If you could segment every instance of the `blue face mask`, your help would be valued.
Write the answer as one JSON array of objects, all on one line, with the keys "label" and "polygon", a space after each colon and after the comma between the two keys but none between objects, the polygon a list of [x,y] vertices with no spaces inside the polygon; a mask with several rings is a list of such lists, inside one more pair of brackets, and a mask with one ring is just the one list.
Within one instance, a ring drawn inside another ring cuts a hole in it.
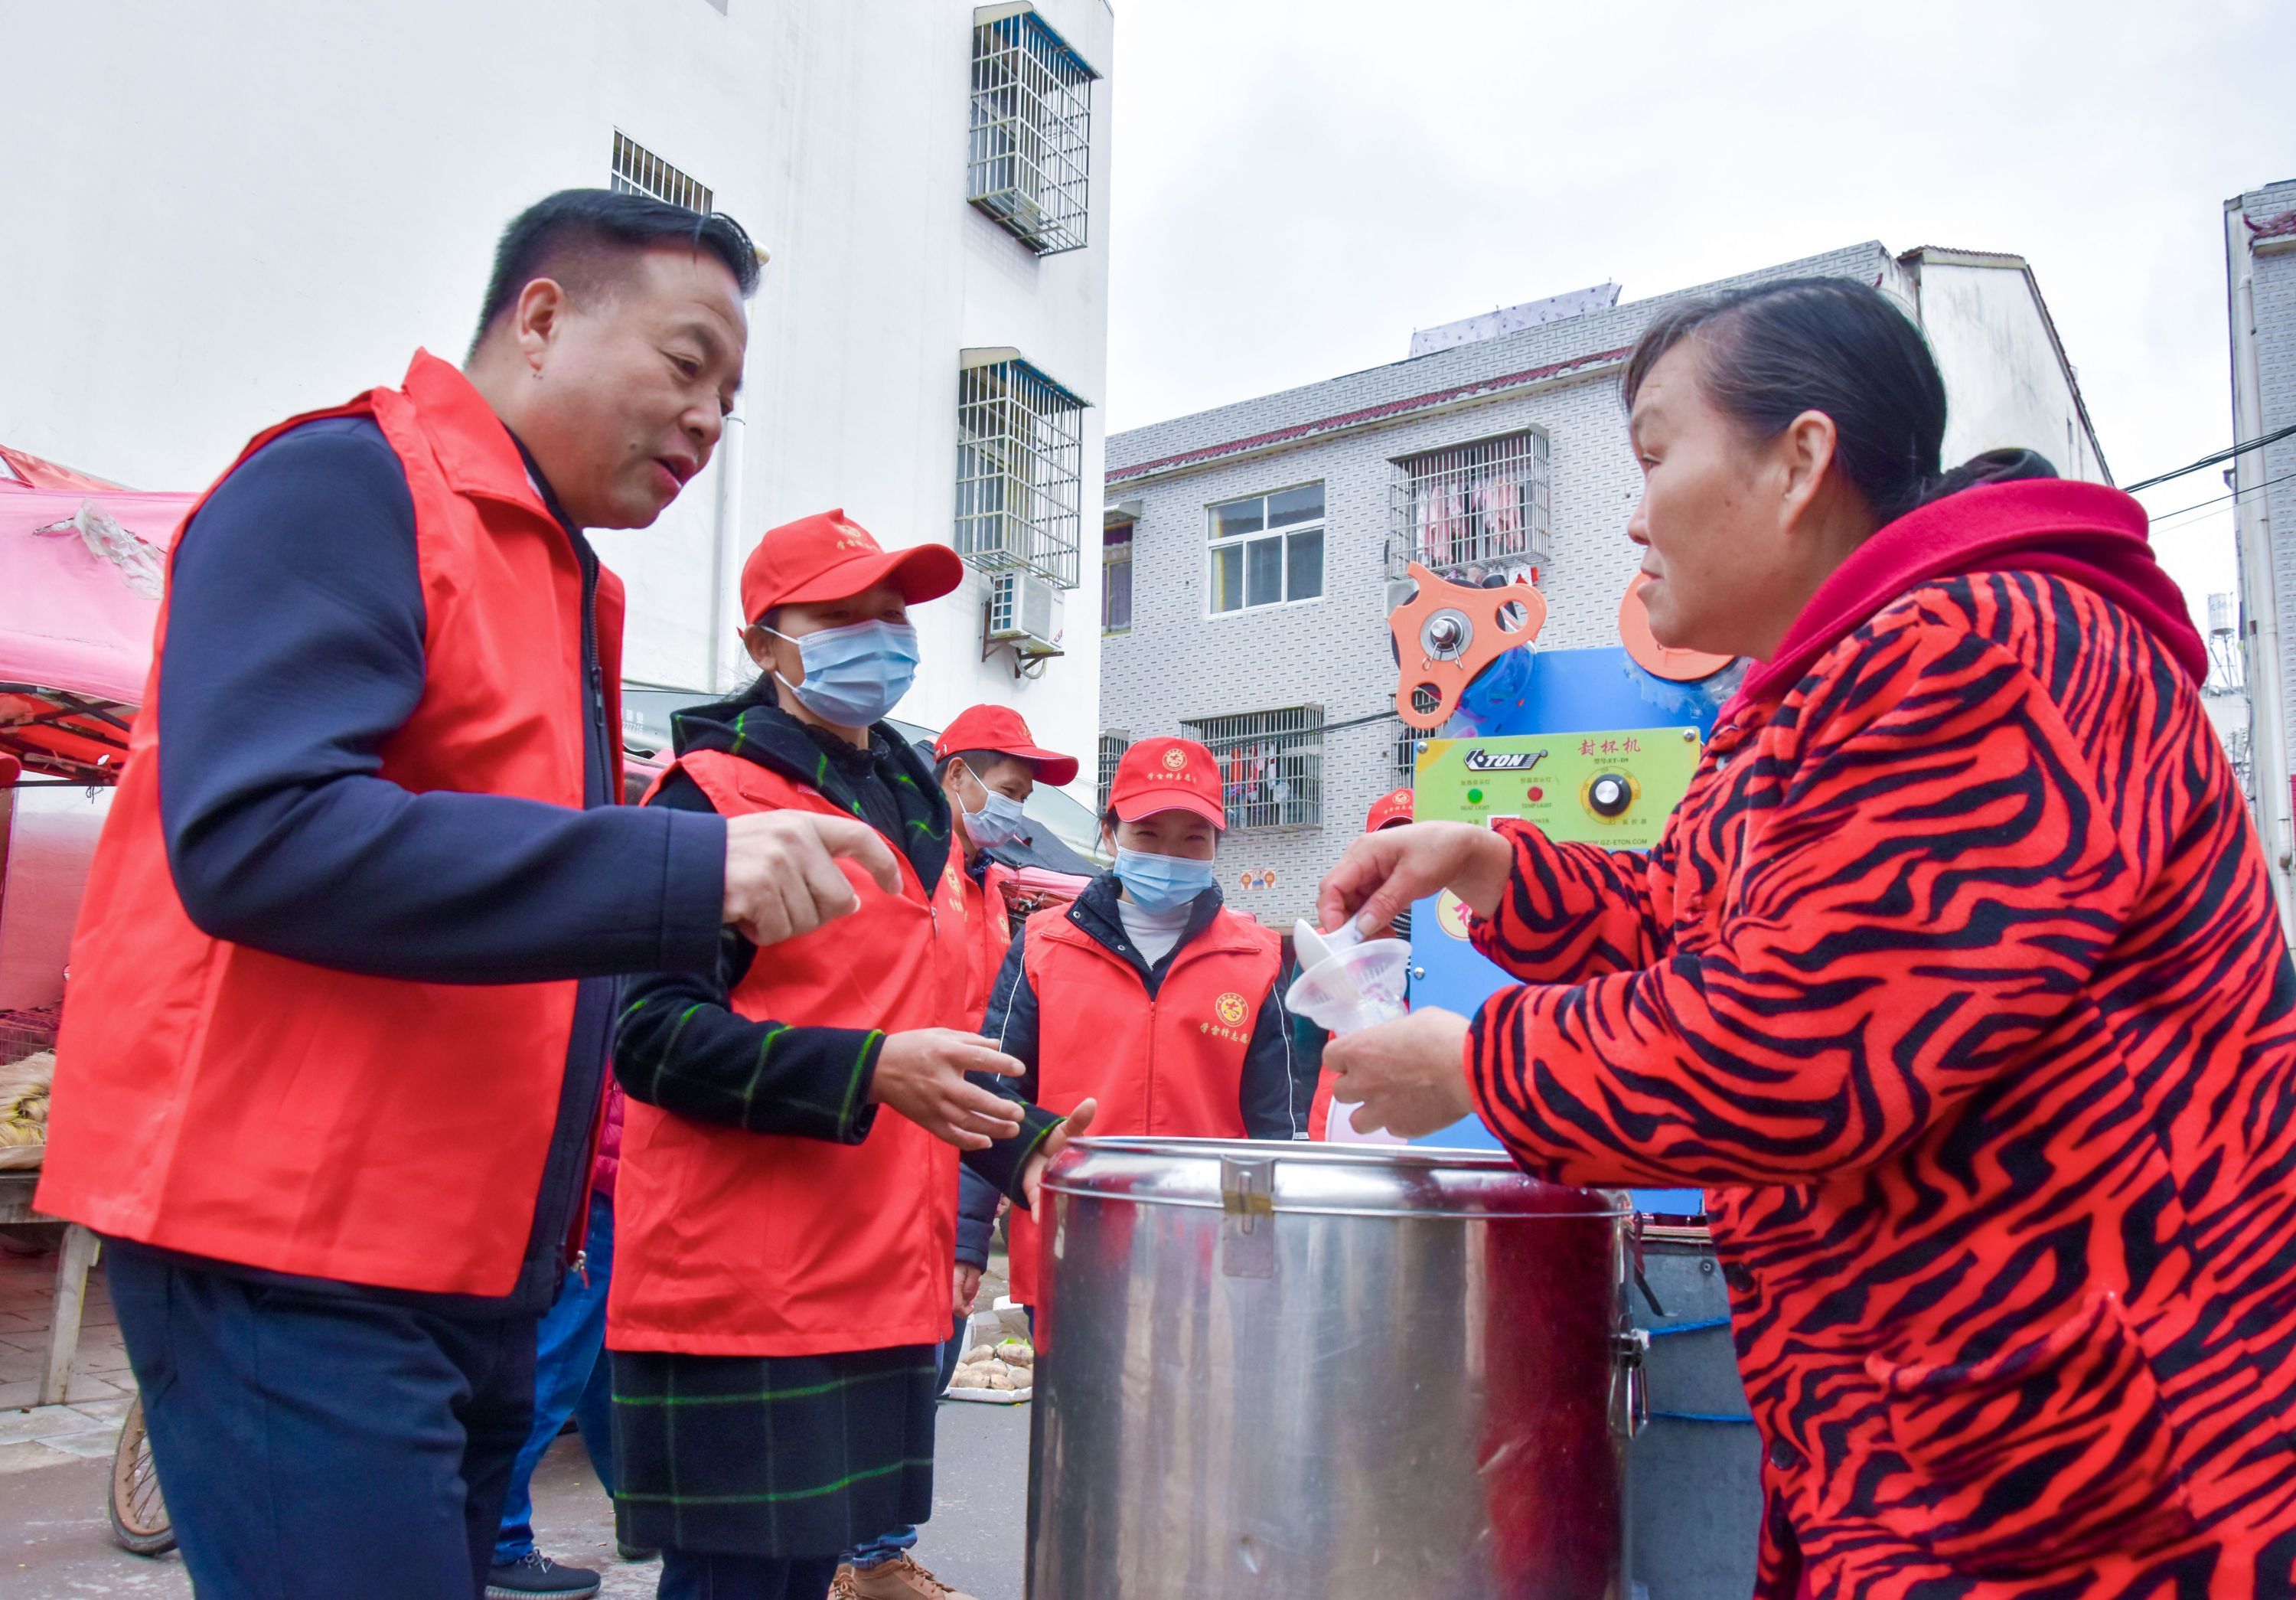
[{"label": "blue face mask", "polygon": [[914,627],[875,619],[847,626],[819,630],[792,640],[799,646],[805,681],[795,685],[775,675],[802,704],[827,723],[844,727],[866,727],[885,717],[912,686],[921,655]]},{"label": "blue face mask", "polygon": [[978,847],[989,848],[1026,837],[1029,831],[1023,803],[980,784],[984,798],[981,807],[974,810],[959,809],[965,831]]},{"label": "blue face mask", "polygon": [[1167,912],[1189,903],[1215,885],[1214,864],[1209,860],[1175,857],[1119,847],[1115,870],[1133,902],[1150,913]]}]

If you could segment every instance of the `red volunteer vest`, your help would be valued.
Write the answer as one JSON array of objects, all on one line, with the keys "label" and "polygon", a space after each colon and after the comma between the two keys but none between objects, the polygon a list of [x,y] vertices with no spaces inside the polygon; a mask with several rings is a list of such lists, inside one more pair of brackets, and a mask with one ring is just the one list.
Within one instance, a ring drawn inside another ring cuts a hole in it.
[{"label": "red volunteer vest", "polygon": [[[758,1134],[688,1120],[631,1099],[626,1107],[617,1194],[617,1246],[609,1303],[608,1343],[616,1350],[765,1356],[816,1354],[942,1342],[950,1333],[958,1153],[896,1112],[882,1108],[861,1145]],[[962,900],[945,873],[930,896],[902,857],[903,893],[889,896],[855,865],[840,863],[861,900],[859,910],[812,933],[771,946],[729,998],[738,1015],[792,1024],[898,1031],[962,1024],[966,965]],[[790,808],[847,816],[820,793],[735,755],[703,751],[676,762],[724,816]]]},{"label": "red volunteer vest", "polygon": [[964,869],[958,849],[951,849],[949,870],[962,894],[962,910],[966,933],[967,973],[963,1028],[977,1032],[983,1023],[994,985],[1011,944],[1010,915],[1005,891],[1014,875],[1012,869],[991,859],[979,885]]},{"label": "red volunteer vest", "polygon": [[[1243,1063],[1260,1011],[1281,974],[1279,936],[1228,909],[1176,954],[1152,1001],[1133,967],[1068,920],[1069,907],[1040,912],[1027,923],[1023,964],[1038,1005],[1037,1105],[1064,1115],[1086,1097],[1097,1100],[1093,1135],[1242,1138],[1247,1136],[1240,1103]],[[1034,1306],[1038,1270],[1038,1229],[1024,1210],[1015,1208],[1010,1217],[1013,1299]]]},{"label": "red volunteer vest", "polygon": [[[174,887],[160,814],[157,717],[137,717],[122,775],[93,865],[73,942],[40,1210],[137,1242],[270,1270],[417,1291],[502,1295],[515,1287],[560,1096],[577,986],[571,981],[492,986],[416,982],[350,974],[206,937],[189,921]],[[533,488],[515,443],[474,388],[452,365],[418,351],[403,385],[280,424],[256,438],[240,459],[299,423],[325,416],[372,415],[406,471],[426,615],[424,694],[384,749],[381,775],[412,792],[483,792],[578,808],[584,798],[582,578],[574,548]],[[611,726],[618,726],[621,588],[601,574],[596,630]],[[144,707],[155,706],[168,613],[163,603]]]}]

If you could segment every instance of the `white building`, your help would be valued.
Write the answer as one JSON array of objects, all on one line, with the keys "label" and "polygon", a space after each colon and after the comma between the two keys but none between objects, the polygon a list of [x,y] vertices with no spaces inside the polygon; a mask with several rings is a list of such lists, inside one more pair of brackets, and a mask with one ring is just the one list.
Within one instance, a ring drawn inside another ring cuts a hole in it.
[{"label": "white building", "polygon": [[1654,314],[1679,299],[1800,275],[1841,275],[1880,286],[1906,308],[1936,350],[1948,395],[1948,465],[1996,446],[2037,449],[2069,477],[2110,481],[2073,373],[2029,267],[2015,256],[1923,248],[1898,256],[1871,242],[1673,294],[1622,305],[1611,284],[1419,332],[1398,363],[1128,431],[1111,439],[1103,545],[1103,772],[1130,738],[1183,732],[1204,739],[1230,759],[1232,837],[1222,851],[1230,903],[1282,927],[1309,907],[1316,884],[1380,793],[1411,780],[1412,742],[1392,710],[1397,676],[1386,620],[1408,559],[1475,578],[1530,573],[1550,606],[1540,645],[1570,649],[1615,644],[1620,602],[1639,559],[1624,529],[1641,488],[1617,382],[1627,354]]},{"label": "white building", "polygon": [[[203,488],[259,427],[398,378],[416,345],[458,358],[471,339],[498,232],[520,209],[557,188],[624,183],[738,217],[772,257],[755,303],[742,417],[709,470],[653,529],[598,538],[631,595],[626,677],[642,684],[716,690],[736,681],[739,564],[767,525],[840,505],[889,545],[965,537],[978,569],[961,594],[919,611],[928,668],[900,714],[933,727],[977,700],[1015,702],[1050,747],[1084,751],[1096,726],[1097,587],[1066,594],[1066,655],[1023,679],[1009,646],[983,652],[989,569],[1040,568],[1056,581],[1076,581],[1080,487],[1100,482],[1106,323],[1108,119],[1113,18],[1105,0],[972,5],[956,0],[432,0],[339,7],[250,0],[193,5],[9,6],[0,136],[14,173],[1,265],[0,442],[142,488]],[[1039,623],[1058,589],[1025,584]],[[969,397],[960,469],[960,383]]]},{"label": "white building", "polygon": [[[2245,677],[2251,702],[2250,745],[2256,816],[2284,925],[2296,931],[2296,872],[2291,872],[2296,832],[2292,826],[2291,707],[2296,704],[2296,663],[2289,651],[2296,637],[2296,437],[2240,450],[2226,472],[2234,497],[2242,598],[2240,633],[2246,650]],[[2234,446],[2247,446],[2296,425],[2296,180],[2281,182],[2224,202]]]}]

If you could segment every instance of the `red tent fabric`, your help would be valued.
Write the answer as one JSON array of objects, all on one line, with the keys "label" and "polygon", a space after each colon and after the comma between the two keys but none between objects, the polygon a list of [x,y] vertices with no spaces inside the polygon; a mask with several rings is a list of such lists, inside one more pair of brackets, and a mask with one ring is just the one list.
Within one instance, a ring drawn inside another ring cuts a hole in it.
[{"label": "red tent fabric", "polygon": [[[196,496],[97,488],[38,488],[0,480],[0,752],[14,754],[29,768],[99,778],[116,765],[148,672],[168,546]],[[18,453],[2,452],[14,467]]]},{"label": "red tent fabric", "polygon": [[18,487],[72,491],[120,491],[122,486],[93,477],[23,452],[0,445],[0,487]]}]

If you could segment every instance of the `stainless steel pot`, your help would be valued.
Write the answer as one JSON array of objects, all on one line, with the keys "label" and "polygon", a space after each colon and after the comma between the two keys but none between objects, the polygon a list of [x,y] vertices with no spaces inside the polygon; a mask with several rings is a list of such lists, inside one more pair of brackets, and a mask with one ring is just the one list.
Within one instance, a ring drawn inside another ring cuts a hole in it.
[{"label": "stainless steel pot", "polygon": [[1032,1440],[1029,1569],[1031,1600],[1595,1600],[1621,1595],[1625,1438],[1636,1401],[1636,1336],[1623,1330],[1628,1214],[1623,1196],[1554,1186],[1523,1176],[1498,1153],[1231,1140],[1085,1139],[1050,1170]]}]

